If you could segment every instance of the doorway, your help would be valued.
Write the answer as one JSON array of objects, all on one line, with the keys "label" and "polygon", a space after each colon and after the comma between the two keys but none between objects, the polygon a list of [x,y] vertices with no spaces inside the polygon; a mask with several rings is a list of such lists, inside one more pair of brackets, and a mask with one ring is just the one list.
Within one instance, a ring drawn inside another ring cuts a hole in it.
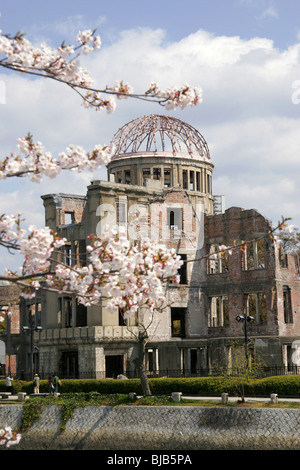
[{"label": "doorway", "polygon": [[78,378],[78,352],[76,351],[69,351],[67,352],[63,352],[62,355],[62,367],[61,376],[64,378]]},{"label": "doorway", "polygon": [[119,374],[123,374],[124,373],[124,369],[123,365],[124,361],[124,356],[122,355],[106,355],[105,358],[106,378],[116,378]]}]

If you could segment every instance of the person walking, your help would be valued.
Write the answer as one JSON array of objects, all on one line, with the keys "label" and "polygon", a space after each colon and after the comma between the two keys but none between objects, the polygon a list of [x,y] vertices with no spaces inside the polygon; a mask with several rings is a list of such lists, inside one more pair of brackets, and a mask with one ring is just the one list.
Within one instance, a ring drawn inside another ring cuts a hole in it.
[{"label": "person walking", "polygon": [[12,391],[12,385],[13,377],[10,375],[9,374],[6,378],[6,391],[11,393]]},{"label": "person walking", "polygon": [[34,376],[33,384],[34,388],[34,394],[39,394],[40,379],[37,373]]},{"label": "person walking", "polygon": [[54,389],[55,393],[58,393],[58,388],[60,384],[60,380],[59,380],[58,376],[55,375],[53,381]]},{"label": "person walking", "polygon": [[52,376],[49,376],[48,381],[48,390],[50,395],[53,394],[54,391],[53,378]]}]

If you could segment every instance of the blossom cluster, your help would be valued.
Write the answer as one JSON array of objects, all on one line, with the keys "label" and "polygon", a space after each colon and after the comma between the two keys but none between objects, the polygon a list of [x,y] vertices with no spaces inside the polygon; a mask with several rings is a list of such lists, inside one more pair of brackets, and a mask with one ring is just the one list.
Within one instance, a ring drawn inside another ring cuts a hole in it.
[{"label": "blossom cluster", "polygon": [[159,307],[164,299],[165,280],[176,280],[177,271],[183,263],[173,248],[169,249],[159,244],[155,244],[149,240],[145,240],[136,246],[127,239],[125,232],[120,228],[109,227],[101,237],[92,237],[88,249],[90,263],[85,267],[77,266],[70,267],[60,264],[56,265],[55,276],[48,276],[48,285],[61,291],[74,292],[83,305],[90,305],[98,303],[100,298],[107,298],[107,308],[112,311],[117,307],[121,308],[124,318],[131,316],[141,307],[146,307],[151,311]]},{"label": "blossom cluster", "polygon": [[4,429],[0,429],[0,445],[5,445],[3,446],[9,447],[13,445],[15,445],[19,443],[21,439],[21,434],[17,433],[12,431],[10,427],[5,427]]},{"label": "blossom cluster", "polygon": [[[20,215],[7,215],[3,214],[0,218],[0,245],[10,249],[17,250],[24,256],[24,262],[22,268],[22,277],[27,276],[38,276],[49,270],[51,259],[53,252],[65,244],[65,239],[58,237],[48,226],[42,229],[38,229],[31,225],[28,230],[21,228],[21,220]],[[6,269],[6,278],[12,280],[15,278],[19,279],[20,276]],[[39,283],[35,280],[29,280],[32,287],[39,288]]]},{"label": "blossom cluster", "polygon": [[30,275],[47,271],[51,263],[50,259],[53,251],[58,249],[65,244],[65,239],[56,236],[50,228],[46,227],[42,229],[37,229],[33,226],[30,226],[28,237],[21,240],[20,247],[20,253],[24,255],[23,275]]},{"label": "blossom cluster", "polygon": [[39,142],[33,142],[32,137],[30,135],[18,139],[18,146],[22,155],[12,153],[0,162],[0,179],[4,179],[8,177],[17,176],[22,176],[27,174],[31,174],[31,180],[39,183],[44,175],[48,177],[53,178],[59,174],[61,170],[72,169],[79,171],[86,169],[92,171],[101,166],[109,163],[114,152],[114,148],[110,146],[106,146],[96,145],[92,152],[86,152],[81,146],[71,145],[67,148],[65,152],[61,152],[58,159],[54,158],[51,153],[46,151],[43,145]]},{"label": "blossom cluster", "polygon": [[0,30],[0,53],[6,57],[1,61],[4,65],[23,72],[30,71],[42,71],[46,76],[53,77],[77,86],[91,86],[93,82],[86,69],[82,68],[74,53],[80,48],[86,53],[99,49],[101,45],[101,40],[99,36],[94,36],[94,32],[88,30],[78,33],[77,40],[79,47],[72,45],[67,46],[64,44],[54,49],[43,43],[38,47],[35,46],[20,33],[14,37],[4,36]]},{"label": "blossom cluster", "polygon": [[20,228],[20,214],[16,215],[8,215],[4,214],[0,216],[0,243],[5,246],[6,245],[10,245],[16,243],[23,238],[25,234],[24,230]]},{"label": "blossom cluster", "polygon": [[166,109],[175,109],[178,107],[182,109],[186,107],[195,106],[202,102],[202,88],[192,87],[188,84],[186,84],[180,88],[176,87],[170,88],[165,91],[161,91],[157,83],[152,82],[150,88],[146,92],[147,95],[153,96],[162,99],[166,101],[165,105]]}]

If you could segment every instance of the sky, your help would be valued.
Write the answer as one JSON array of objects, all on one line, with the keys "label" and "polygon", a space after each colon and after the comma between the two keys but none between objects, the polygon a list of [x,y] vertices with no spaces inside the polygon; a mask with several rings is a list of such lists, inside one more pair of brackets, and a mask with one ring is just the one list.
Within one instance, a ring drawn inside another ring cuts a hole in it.
[{"label": "sky", "polygon": [[[0,28],[3,33],[13,35],[18,31],[25,32],[29,40],[36,44],[44,42],[55,48],[63,41],[74,44],[79,30],[96,28],[103,42],[100,50],[83,58],[82,63],[89,70],[99,88],[114,84],[115,80],[123,80],[131,84],[136,92],[144,92],[153,80],[163,88],[188,83],[203,89],[203,103],[199,106],[182,110],[168,111],[158,105],[132,100],[118,100],[116,112],[109,114],[84,108],[79,97],[67,87],[54,82],[19,75],[0,69],[0,126],[1,160],[12,151],[17,151],[17,139],[30,133],[54,155],[64,151],[69,144],[81,145],[89,151],[97,144],[108,144],[118,129],[131,120],[147,114],[167,114],[183,120],[196,128],[207,141],[214,166],[213,181],[213,194],[225,196],[226,208],[234,206],[257,210],[276,225],[281,216],[293,218],[291,223],[300,228],[299,181],[300,167],[300,1],[295,0],[154,0],[147,2],[142,0],[78,1],[0,0]],[[28,223],[40,227],[44,225],[44,211],[41,195],[53,193],[85,194],[87,186],[92,179],[106,179],[106,169],[102,168],[92,173],[64,173],[54,180],[45,177],[41,183],[32,183],[25,177],[0,181],[0,213],[22,213]],[[11,256],[3,252],[0,263],[1,267],[9,265],[17,269]]]}]

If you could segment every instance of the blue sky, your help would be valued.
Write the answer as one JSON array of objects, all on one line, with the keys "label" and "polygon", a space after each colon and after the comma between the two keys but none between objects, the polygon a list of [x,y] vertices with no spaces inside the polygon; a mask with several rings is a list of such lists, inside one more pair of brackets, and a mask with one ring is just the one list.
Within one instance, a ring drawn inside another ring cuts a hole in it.
[{"label": "blue sky", "polygon": [[15,0],[13,1],[1,1],[0,5],[3,22],[2,26],[10,28],[5,32],[13,32],[19,29],[33,34],[38,26],[62,23],[68,18],[80,16],[86,28],[90,28],[96,20],[102,18],[101,23],[102,36],[109,41],[110,37],[125,29],[144,27],[165,29],[167,40],[172,41],[185,36],[200,29],[204,29],[218,35],[237,35],[244,39],[249,39],[256,36],[265,37],[272,39],[276,47],[285,48],[294,43],[299,31],[300,4],[298,0],[189,0],[182,1],[174,0],[153,0],[149,2],[141,0],[129,0],[125,2],[120,0],[102,1],[71,1],[67,0],[49,2],[38,0]]},{"label": "blue sky", "polygon": [[[29,39],[36,43],[45,41],[54,47],[63,41],[74,43],[78,30],[96,27],[103,44],[101,50],[84,59],[84,63],[101,87],[122,79],[132,84],[135,91],[144,91],[153,79],[164,87],[188,83],[203,88],[203,102],[199,107],[169,112],[156,105],[122,100],[112,115],[84,109],[79,99],[71,91],[56,84],[10,74],[0,70],[0,81],[5,87],[5,103],[0,105],[0,137],[3,156],[16,149],[16,139],[30,132],[54,154],[64,150],[71,142],[90,149],[96,144],[108,143],[116,131],[127,122],[145,114],[165,112],[184,120],[198,129],[208,142],[214,167],[213,194],[225,194],[227,207],[238,206],[248,209],[255,208],[275,224],[282,215],[293,218],[293,224],[300,226],[299,184],[300,164],[300,15],[300,0],[203,0],[101,1],[4,1],[0,1],[0,28],[5,33],[26,32]],[[106,170],[102,169],[92,174],[62,175],[54,181],[46,178],[38,185],[22,180],[0,182],[0,211],[10,213],[21,211],[29,222],[41,227],[44,222],[43,207],[40,196],[51,192],[82,193],[91,179],[106,179]]]}]

